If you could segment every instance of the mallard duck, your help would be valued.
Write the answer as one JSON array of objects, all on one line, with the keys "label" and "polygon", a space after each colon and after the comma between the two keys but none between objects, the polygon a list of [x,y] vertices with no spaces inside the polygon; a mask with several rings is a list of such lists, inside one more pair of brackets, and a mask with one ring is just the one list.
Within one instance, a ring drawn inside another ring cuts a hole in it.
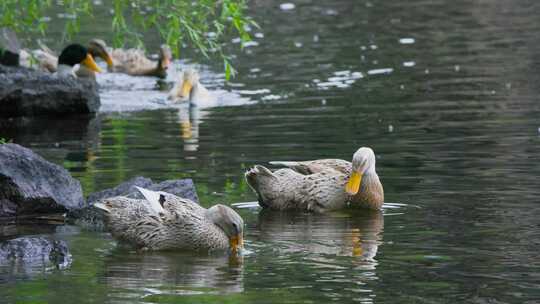
[{"label": "mallard duck", "polygon": [[[108,68],[113,67],[113,61],[109,53],[108,48],[106,44],[103,40],[99,39],[92,39],[88,44],[87,48],[89,53],[95,58],[99,58],[103,59],[106,63]],[[76,72],[77,77],[88,77],[95,78],[95,74],[93,70],[89,69],[82,64]]]},{"label": "mallard duck", "polygon": [[375,155],[372,149],[363,146],[354,153],[352,163],[337,159],[326,159],[298,162],[271,162],[275,165],[282,165],[289,167],[273,172],[265,167],[258,165],[246,172],[245,176],[248,183],[258,196],[258,200],[262,207],[279,210],[295,209],[311,211],[319,213],[343,208],[347,206],[374,209],[381,209],[384,199],[383,187],[375,170]]},{"label": "mallard duck", "polygon": [[[40,69],[53,73],[57,71],[59,58],[45,45],[40,43],[40,49],[38,50],[31,51],[31,55],[26,55],[27,52],[21,57],[25,58],[30,56],[36,59]],[[108,66],[112,66],[113,62],[109,53],[105,42],[100,39],[93,39],[88,43],[87,52],[91,55],[93,59],[100,57],[106,62]],[[95,78],[95,71],[82,64],[75,72],[78,78],[88,77]]]},{"label": "mallard duck", "polygon": [[194,202],[165,192],[157,192],[138,187],[137,188],[145,199],[132,199],[124,197],[116,197],[105,199],[93,205],[104,211],[107,226],[114,237],[132,244],[139,248],[151,250],[168,250],[172,249],[187,250],[201,250],[205,251],[230,249],[234,252],[240,251],[243,246],[243,220],[234,210],[227,206],[218,204],[206,209]]},{"label": "mallard duck", "polygon": [[109,71],[113,72],[124,73],[133,76],[154,76],[164,78],[167,76],[167,70],[172,60],[172,56],[170,48],[166,45],[161,45],[159,53],[159,58],[157,62],[148,59],[143,51],[139,49],[115,49],[110,52],[114,63],[112,67],[109,67]]},{"label": "mallard duck", "polygon": [[198,72],[193,69],[187,69],[182,73],[180,78],[177,83],[169,93],[169,99],[177,101],[188,100],[193,105],[202,108],[208,107],[212,107],[217,105],[217,101],[216,97],[211,94],[200,82],[200,78]]},{"label": "mallard duck", "polygon": [[101,69],[98,67],[93,58],[86,48],[79,44],[71,44],[66,47],[62,52],[58,58],[57,74],[62,76],[66,75],[70,75],[76,77],[74,70],[74,66],[78,64],[87,68],[92,71],[101,72]]}]

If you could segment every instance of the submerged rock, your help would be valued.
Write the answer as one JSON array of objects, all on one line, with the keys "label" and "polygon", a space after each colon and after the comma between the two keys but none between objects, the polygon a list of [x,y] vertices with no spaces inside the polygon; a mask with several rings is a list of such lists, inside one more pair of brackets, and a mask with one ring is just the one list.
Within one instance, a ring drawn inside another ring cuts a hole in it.
[{"label": "submerged rock", "polygon": [[0,217],[35,215],[66,212],[68,210],[79,209],[85,206],[80,182],[72,178],[68,171],[58,165],[49,162],[25,147],[15,144],[2,144],[0,148]]},{"label": "submerged rock", "polygon": [[0,117],[32,116],[45,115],[64,115],[78,113],[94,113],[98,111],[100,106],[100,100],[96,82],[89,80],[78,79],[71,77],[60,77],[47,73],[28,69],[21,67],[9,67],[0,65]]},{"label": "submerged rock", "polygon": [[[0,243],[0,265],[4,266],[9,265],[15,266],[14,269],[48,266],[54,266],[61,269],[68,267],[71,263],[72,259],[66,242],[61,240],[54,240],[43,237],[21,237]],[[28,269],[23,272],[30,272]]]},{"label": "submerged rock", "polygon": [[131,179],[113,188],[93,193],[88,196],[87,202],[88,206],[78,210],[72,210],[68,213],[68,217],[75,223],[88,229],[99,230],[104,230],[104,221],[103,213],[93,207],[93,203],[101,199],[118,196],[126,196],[126,197],[142,199],[143,197],[135,187],[136,186],[145,188],[156,191],[163,191],[198,202],[198,198],[195,186],[191,179],[166,180],[155,184],[151,179],[140,176]]}]

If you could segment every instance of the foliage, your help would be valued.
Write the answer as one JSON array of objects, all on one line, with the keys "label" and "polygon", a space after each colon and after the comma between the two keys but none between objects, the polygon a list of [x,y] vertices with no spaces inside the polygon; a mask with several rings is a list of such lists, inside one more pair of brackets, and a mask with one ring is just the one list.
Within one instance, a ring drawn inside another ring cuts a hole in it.
[{"label": "foliage", "polygon": [[0,137],[0,144],[4,144],[7,143],[6,139],[2,137]]},{"label": "foliage", "polygon": [[[172,48],[174,53],[178,56],[183,45],[197,49],[207,58],[214,55],[223,59],[226,75],[228,79],[234,72],[230,64],[230,58],[224,53],[223,48],[224,37],[235,34],[240,36],[243,42],[251,40],[247,28],[258,25],[250,18],[244,14],[247,6],[246,0],[200,0],[196,1],[188,0],[105,0],[103,6],[111,9],[111,26],[114,37],[113,44],[117,47],[127,44],[142,46],[143,35],[149,31],[156,30],[164,41]],[[69,40],[81,30],[80,21],[82,17],[95,19],[94,14],[97,8],[93,0],[66,0],[62,1],[42,0],[2,0],[0,4],[0,27],[9,27],[19,33],[46,35],[49,29],[48,22],[51,18],[47,16],[53,8],[59,9],[64,23],[64,40]]]}]

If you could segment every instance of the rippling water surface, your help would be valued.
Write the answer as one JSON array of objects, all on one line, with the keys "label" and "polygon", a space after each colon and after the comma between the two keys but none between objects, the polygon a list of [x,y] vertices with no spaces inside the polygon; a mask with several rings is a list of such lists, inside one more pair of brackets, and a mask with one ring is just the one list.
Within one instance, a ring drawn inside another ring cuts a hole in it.
[{"label": "rippling water surface", "polygon": [[[173,74],[161,85],[151,78],[135,79],[119,75],[102,75],[103,109],[97,117],[23,121],[4,126],[1,135],[32,148],[50,160],[63,165],[81,182],[86,194],[115,185],[138,174],[157,180],[186,177],[194,178],[202,204],[251,202],[256,199],[243,180],[243,170],[253,164],[276,160],[295,160],[332,157],[349,159],[358,146],[371,146],[377,154],[377,169],[385,188],[387,205],[383,213],[337,213],[325,216],[263,212],[255,208],[237,208],[247,223],[246,255],[236,258],[170,253],[139,253],[117,245],[108,234],[81,230],[75,226],[51,227],[27,231],[21,227],[6,227],[3,234],[41,233],[68,240],[74,258],[70,269],[0,268],[0,294],[6,302],[31,303],[76,301],[82,303],[319,303],[324,302],[399,303],[538,303],[540,298],[540,183],[540,104],[539,100],[540,66],[540,2],[531,0],[507,1],[500,0],[330,1],[296,1],[289,4],[270,1],[249,1],[252,14],[262,27],[253,30],[254,40],[241,51],[234,49],[239,76],[226,83],[219,65],[202,65],[202,82],[221,94],[223,107],[202,110],[166,105],[164,88],[176,79]],[[83,39],[103,35],[102,31],[83,24]],[[176,63],[178,70],[197,61],[196,56]]]}]

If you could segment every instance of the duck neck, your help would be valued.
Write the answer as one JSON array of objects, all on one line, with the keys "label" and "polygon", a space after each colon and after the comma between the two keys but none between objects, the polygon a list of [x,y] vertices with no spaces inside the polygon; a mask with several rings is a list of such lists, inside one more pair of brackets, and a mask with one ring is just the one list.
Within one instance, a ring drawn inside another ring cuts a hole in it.
[{"label": "duck neck", "polygon": [[362,203],[366,208],[373,209],[381,209],[384,199],[384,191],[381,183],[377,174],[374,169],[372,170],[368,170],[363,174],[362,179],[362,183],[361,188],[359,192],[356,196]]},{"label": "duck neck", "polygon": [[190,92],[189,100],[192,102],[197,100],[199,93],[200,95],[199,88],[199,84],[198,82],[194,82],[192,85],[192,88]]}]

